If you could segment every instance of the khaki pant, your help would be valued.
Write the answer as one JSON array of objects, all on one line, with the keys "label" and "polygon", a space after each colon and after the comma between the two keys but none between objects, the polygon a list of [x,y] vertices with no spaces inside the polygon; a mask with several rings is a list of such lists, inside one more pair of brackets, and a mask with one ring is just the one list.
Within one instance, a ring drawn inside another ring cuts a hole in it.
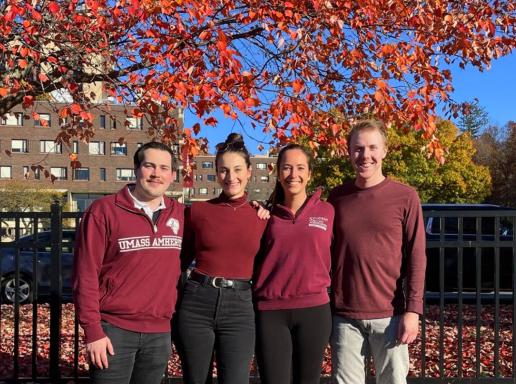
[{"label": "khaki pant", "polygon": [[408,346],[404,344],[397,344],[397,336],[399,320],[399,316],[388,318],[365,320],[357,320],[333,315],[333,327],[331,339],[332,355],[332,372],[333,382],[339,384],[364,384],[366,379],[365,372],[365,365],[366,359],[371,353],[374,361],[376,373],[376,384],[405,384],[409,366]]}]

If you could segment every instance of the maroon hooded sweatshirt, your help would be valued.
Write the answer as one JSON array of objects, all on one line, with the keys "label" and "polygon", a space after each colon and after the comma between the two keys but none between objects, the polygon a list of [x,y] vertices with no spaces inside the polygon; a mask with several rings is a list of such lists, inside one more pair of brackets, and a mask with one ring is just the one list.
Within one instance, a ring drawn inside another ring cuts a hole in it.
[{"label": "maroon hooded sweatshirt", "polygon": [[121,329],[138,332],[153,333],[170,331],[170,321],[176,304],[177,292],[176,288],[180,272],[180,252],[183,234],[184,206],[172,199],[164,197],[165,207],[154,225],[150,219],[142,210],[136,209],[127,186],[118,193],[97,200],[85,211],[79,227],[75,252],[73,286],[75,306],[80,323],[85,332],[86,344],[105,337],[101,324],[101,319]]},{"label": "maroon hooded sweatshirt", "polygon": [[287,208],[281,205],[275,205],[264,235],[263,245],[257,265],[254,288],[254,296],[258,310],[271,310],[304,308],[322,305],[329,302],[328,289],[331,283],[329,274],[331,261],[330,250],[334,216],[334,208],[328,203],[320,200],[320,190],[306,200],[304,205],[295,215]]}]

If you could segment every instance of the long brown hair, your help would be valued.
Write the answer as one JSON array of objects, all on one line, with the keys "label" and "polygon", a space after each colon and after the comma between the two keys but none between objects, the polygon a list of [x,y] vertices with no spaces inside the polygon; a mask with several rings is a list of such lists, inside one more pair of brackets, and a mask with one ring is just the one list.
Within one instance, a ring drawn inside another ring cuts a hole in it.
[{"label": "long brown hair", "polygon": [[276,166],[276,172],[277,178],[274,190],[267,201],[267,207],[272,208],[277,204],[284,203],[285,198],[285,194],[283,188],[280,183],[279,179],[280,167],[286,152],[290,150],[300,150],[306,155],[309,171],[312,171],[313,167],[313,157],[312,153],[309,149],[302,145],[294,143],[290,143],[281,149],[278,155]]}]

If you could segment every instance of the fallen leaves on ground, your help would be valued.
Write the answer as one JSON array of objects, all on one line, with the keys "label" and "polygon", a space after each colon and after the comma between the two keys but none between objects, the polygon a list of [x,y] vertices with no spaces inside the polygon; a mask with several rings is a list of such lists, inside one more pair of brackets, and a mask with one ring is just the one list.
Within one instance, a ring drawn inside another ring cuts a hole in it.
[{"label": "fallen leaves on ground", "polygon": [[[444,309],[442,331],[440,324],[441,313],[438,305],[427,306],[425,325],[425,346],[423,359],[421,333],[415,342],[410,345],[410,371],[409,376],[422,377],[423,363],[425,376],[430,377],[459,377],[459,326],[457,305],[446,305]],[[476,350],[477,326],[478,321],[480,342],[479,376],[495,376],[495,307],[491,305],[483,305],[477,321],[476,306],[464,304],[462,312],[462,377],[475,377],[477,356]],[[34,309],[32,305],[19,306],[18,343],[18,355],[19,377],[32,377],[33,319],[36,333],[36,356],[35,377],[47,377],[49,373],[50,329],[50,309],[48,304],[38,304]],[[60,344],[61,350],[60,368],[63,377],[74,377],[74,371],[79,376],[87,375],[88,365],[83,346],[83,332],[79,329],[78,352],[75,338],[76,322],[73,304],[63,304],[62,309],[62,323]],[[15,325],[14,306],[5,304],[1,306],[0,331],[0,379],[14,377],[14,363]],[[512,373],[512,316],[513,310],[511,305],[501,305],[499,315],[499,361],[499,376],[510,377]],[[168,367],[169,376],[181,376],[180,359],[174,349]],[[326,350],[321,372],[323,376],[331,373],[331,360],[329,346]],[[442,356],[442,372],[440,365],[441,358],[440,352],[441,338],[443,343]],[[252,375],[256,372],[255,363],[252,364]],[[36,310],[36,318],[32,315]]]}]

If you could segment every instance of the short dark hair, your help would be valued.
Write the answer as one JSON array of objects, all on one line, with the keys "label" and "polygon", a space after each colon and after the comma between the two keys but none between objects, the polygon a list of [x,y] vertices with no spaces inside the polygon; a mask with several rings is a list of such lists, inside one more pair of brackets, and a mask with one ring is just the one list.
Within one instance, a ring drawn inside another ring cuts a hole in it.
[{"label": "short dark hair", "polygon": [[224,142],[216,145],[217,152],[216,153],[215,163],[217,168],[218,161],[222,155],[229,152],[236,153],[240,154],[244,159],[248,168],[251,166],[250,154],[245,146],[244,141],[242,135],[235,133],[230,133]]},{"label": "short dark hair", "polygon": [[173,171],[177,171],[177,161],[174,153],[171,148],[167,145],[160,142],[152,141],[144,144],[138,148],[134,154],[133,159],[135,169],[139,168],[141,164],[144,159],[144,152],[148,149],[155,149],[168,152],[171,156],[171,166]]},{"label": "short dark hair", "polygon": [[387,148],[388,145],[386,128],[383,122],[373,119],[368,119],[366,120],[361,120],[354,124],[351,129],[348,133],[347,137],[347,141],[348,151],[352,138],[359,133],[363,131],[370,130],[374,130],[378,131],[381,135],[383,139],[384,143]]}]

